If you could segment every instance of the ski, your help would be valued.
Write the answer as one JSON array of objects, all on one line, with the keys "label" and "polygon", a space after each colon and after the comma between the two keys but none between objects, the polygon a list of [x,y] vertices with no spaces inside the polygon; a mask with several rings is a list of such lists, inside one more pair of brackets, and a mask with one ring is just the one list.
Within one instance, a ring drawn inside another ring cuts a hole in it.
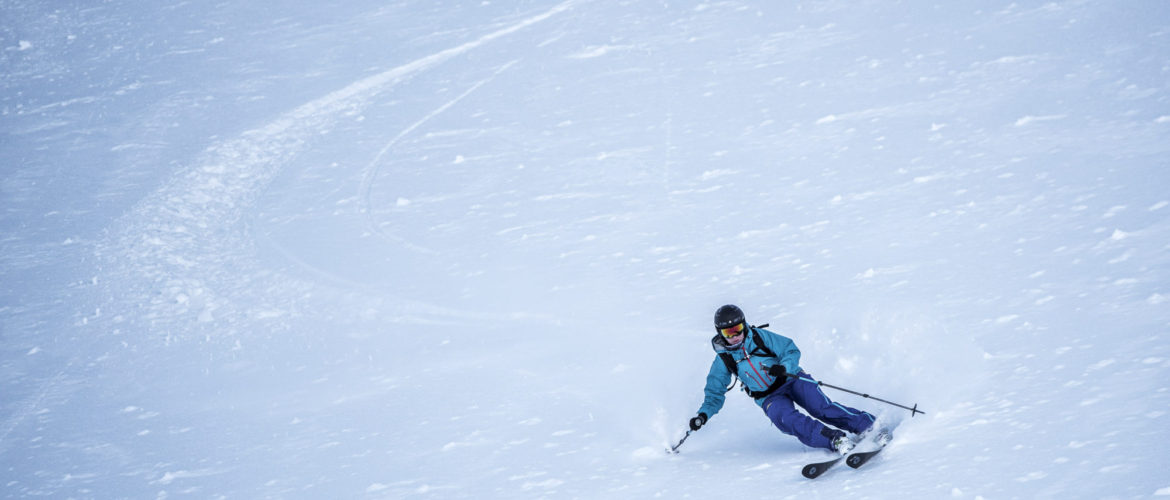
[{"label": "ski", "polygon": [[852,468],[857,469],[866,463],[876,455],[883,450],[886,445],[892,440],[892,434],[891,429],[882,429],[873,441],[879,446],[875,449],[868,451],[853,453],[849,454],[846,458],[846,463]]},{"label": "ski", "polygon": [[825,473],[829,469],[843,459],[851,468],[856,469],[862,466],[882,450],[893,439],[889,429],[885,429],[880,432],[874,441],[878,446],[877,448],[869,451],[851,453],[831,459],[827,461],[808,464],[803,467],[801,472],[803,476],[809,479],[814,479]]},{"label": "ski", "polygon": [[870,460],[884,448],[883,446],[874,450],[864,452],[852,453],[846,457],[846,462],[849,467],[856,469],[860,467]]},{"label": "ski", "polygon": [[803,476],[809,479],[815,479],[824,473],[843,459],[849,467],[856,469],[862,466],[882,450],[884,446],[874,450],[862,452],[852,453],[826,461],[808,464],[803,467],[801,472]]},{"label": "ski", "polygon": [[825,462],[812,463],[804,466],[801,472],[803,476],[809,479],[815,479],[821,475],[844,458],[844,456],[840,456]]}]

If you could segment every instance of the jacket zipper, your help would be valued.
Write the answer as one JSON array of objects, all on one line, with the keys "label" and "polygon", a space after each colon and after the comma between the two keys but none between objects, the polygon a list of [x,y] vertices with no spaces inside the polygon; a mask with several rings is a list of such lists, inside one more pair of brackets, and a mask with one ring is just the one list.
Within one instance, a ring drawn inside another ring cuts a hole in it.
[{"label": "jacket zipper", "polygon": [[747,361],[752,371],[755,375],[755,379],[762,385],[762,390],[768,388],[770,385],[770,383],[765,383],[761,380],[767,380],[767,378],[761,375],[756,368],[756,366],[750,361],[751,357],[746,349],[746,342],[744,342],[744,345],[740,347],[743,351],[745,357],[744,357],[743,361]]}]

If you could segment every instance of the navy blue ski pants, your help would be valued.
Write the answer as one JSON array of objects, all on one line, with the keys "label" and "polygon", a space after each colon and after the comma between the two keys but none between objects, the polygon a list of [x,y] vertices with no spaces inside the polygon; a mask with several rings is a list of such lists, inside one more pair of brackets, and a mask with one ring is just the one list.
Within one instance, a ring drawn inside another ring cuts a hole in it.
[{"label": "navy blue ski pants", "polygon": [[[796,437],[807,446],[818,448],[831,449],[830,440],[827,434],[832,434],[822,421],[840,429],[855,433],[860,433],[870,429],[876,418],[868,413],[833,402],[822,392],[820,387],[814,383],[803,380],[795,379],[781,387],[763,400],[762,408],[775,426],[785,433]],[[807,373],[802,371],[799,375],[803,379],[812,379]],[[794,404],[803,408],[809,413],[806,415],[795,408]]]}]

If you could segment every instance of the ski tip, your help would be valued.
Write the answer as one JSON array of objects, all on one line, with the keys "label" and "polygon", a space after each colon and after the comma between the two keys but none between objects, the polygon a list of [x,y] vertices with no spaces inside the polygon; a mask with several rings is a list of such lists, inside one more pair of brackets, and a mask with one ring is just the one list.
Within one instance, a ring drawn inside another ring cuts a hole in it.
[{"label": "ski tip", "polygon": [[823,468],[818,466],[817,464],[812,464],[804,467],[801,472],[804,477],[809,479],[813,479],[819,476],[823,472]]},{"label": "ski tip", "polygon": [[803,467],[801,471],[802,476],[809,479],[814,479],[820,476],[831,467],[840,461],[843,456],[829,461],[808,464]]},{"label": "ski tip", "polygon": [[859,468],[869,461],[886,447],[884,445],[874,450],[852,454],[845,460],[848,466],[855,469]]}]

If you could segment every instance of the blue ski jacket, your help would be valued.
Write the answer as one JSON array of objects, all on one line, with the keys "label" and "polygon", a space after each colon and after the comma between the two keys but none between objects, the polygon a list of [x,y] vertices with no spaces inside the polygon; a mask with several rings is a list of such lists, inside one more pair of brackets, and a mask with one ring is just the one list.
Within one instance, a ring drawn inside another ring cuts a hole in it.
[{"label": "blue ski jacket", "polygon": [[[745,388],[754,392],[766,391],[775,382],[776,378],[768,374],[768,368],[777,364],[783,364],[788,374],[797,374],[801,372],[799,365],[800,351],[791,339],[765,329],[753,327],[740,345],[733,348],[726,345],[721,336],[717,334],[712,341],[712,347],[717,353],[710,367],[706,381],[704,402],[698,412],[706,414],[709,418],[715,415],[724,406],[727,389],[733,376],[718,353],[729,353],[735,361],[737,375]],[[756,342],[757,338],[776,356],[767,356]],[[776,390],[784,390],[785,385],[793,383],[794,379],[790,378]],[[762,406],[764,397],[755,399],[757,404]]]}]

